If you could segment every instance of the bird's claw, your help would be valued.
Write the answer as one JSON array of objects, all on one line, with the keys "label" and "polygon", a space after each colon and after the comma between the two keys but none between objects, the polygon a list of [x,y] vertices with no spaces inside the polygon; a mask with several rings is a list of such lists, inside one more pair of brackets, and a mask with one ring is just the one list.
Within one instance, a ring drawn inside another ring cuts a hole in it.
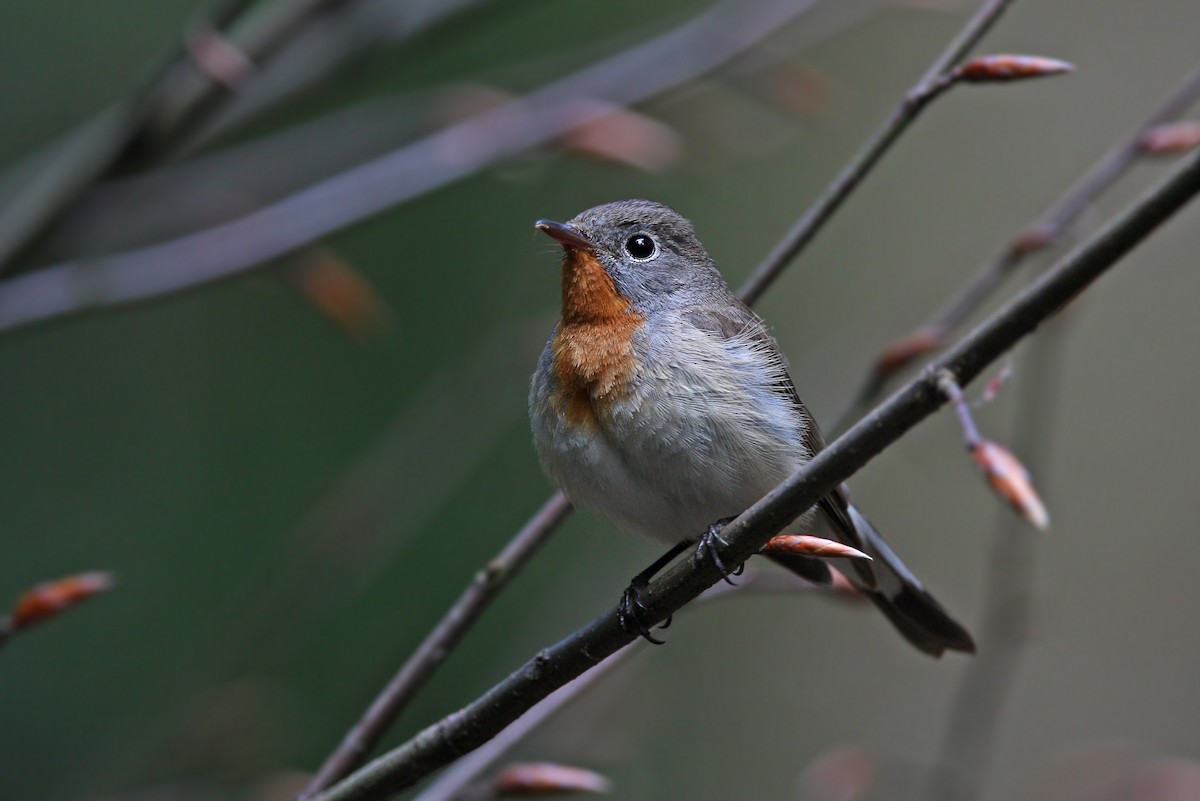
[{"label": "bird's claw", "polygon": [[729,577],[741,575],[744,570],[744,563],[738,564],[734,569],[729,569],[726,565],[720,554],[718,546],[726,548],[730,545],[721,535],[724,526],[730,522],[733,518],[725,518],[709,526],[708,530],[698,539],[695,552],[698,559],[710,559],[721,573],[724,581],[732,586],[737,584]]},{"label": "bird's claw", "polygon": [[[621,627],[628,633],[637,635],[658,646],[666,642],[653,636],[643,619],[643,613],[650,611],[640,597],[647,586],[643,583],[633,582],[625,589],[618,607],[619,619]],[[672,616],[668,616],[658,627],[664,629],[669,627],[672,621]]]}]

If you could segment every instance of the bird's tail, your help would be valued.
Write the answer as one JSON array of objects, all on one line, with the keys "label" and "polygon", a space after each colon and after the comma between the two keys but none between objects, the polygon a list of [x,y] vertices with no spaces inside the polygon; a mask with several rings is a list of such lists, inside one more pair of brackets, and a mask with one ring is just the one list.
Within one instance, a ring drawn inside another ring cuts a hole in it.
[{"label": "bird's tail", "polygon": [[[851,504],[848,508],[849,516],[856,530],[858,542],[852,544],[872,557],[872,561],[831,560],[858,590],[872,601],[910,643],[923,652],[939,658],[946,649],[974,653],[975,645],[971,636],[920,583],[861,512]],[[818,581],[830,577],[825,563],[803,557],[784,557],[775,560],[807,579]]]},{"label": "bird's tail", "polygon": [[[941,604],[935,600],[903,563],[870,522],[854,505],[849,505],[850,516],[866,548],[862,549],[874,560],[868,565],[875,578],[874,588],[863,587],[863,592],[882,611],[905,638],[917,648],[934,656],[940,656],[945,649],[974,653],[975,647],[973,640],[965,628],[951,617]],[[852,582],[857,578],[854,570],[847,570]]]}]

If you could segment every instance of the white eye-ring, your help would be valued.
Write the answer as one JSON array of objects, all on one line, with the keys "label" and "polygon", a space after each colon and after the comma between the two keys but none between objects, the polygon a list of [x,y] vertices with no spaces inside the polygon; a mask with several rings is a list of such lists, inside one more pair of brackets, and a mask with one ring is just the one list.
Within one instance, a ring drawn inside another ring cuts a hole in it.
[{"label": "white eye-ring", "polygon": [[654,258],[658,255],[658,248],[654,239],[647,234],[640,233],[632,236],[625,242],[625,249],[629,256],[638,261],[648,261]]}]

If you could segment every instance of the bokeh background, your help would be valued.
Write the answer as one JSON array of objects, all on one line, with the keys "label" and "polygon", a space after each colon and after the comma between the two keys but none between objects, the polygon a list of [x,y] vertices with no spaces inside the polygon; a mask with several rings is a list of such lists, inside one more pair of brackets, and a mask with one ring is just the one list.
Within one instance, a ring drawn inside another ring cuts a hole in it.
[{"label": "bokeh background", "polygon": [[[557,252],[530,224],[619,198],[647,196],[680,208],[736,285],[867,137],[976,7],[972,2],[827,2],[731,65],[639,108],[640,165],[560,142],[530,150],[415,198],[240,279],[118,312],[81,317],[0,335],[0,598],[14,598],[37,581],[89,568],[115,571],[118,589],[9,643],[0,654],[0,797],[7,799],[288,798],[471,577],[550,493],[530,446],[525,410],[526,382],[557,310]],[[1067,314],[1044,421],[1047,439],[1036,479],[1051,506],[1052,533],[1004,529],[1032,541],[1034,619],[990,751],[986,798],[1197,798],[1200,702],[1196,511],[1200,208],[1190,208],[1140,248]],[[788,354],[800,393],[824,422],[838,416],[878,348],[917,325],[1197,64],[1200,9],[1193,0],[1018,0],[978,52],[1030,52],[1073,61],[1075,75],[1003,87],[963,87],[938,100],[759,306]],[[877,614],[815,595],[735,597],[680,615],[664,647],[639,653],[511,755],[583,765],[609,776],[617,799],[924,798],[968,658],[927,659],[906,646]],[[158,240],[243,211],[412,140],[507,93],[520,93],[689,19],[705,2],[478,2],[418,35],[395,34],[364,8],[346,67],[265,110],[236,101],[208,134],[150,178],[128,175],[104,182],[18,263],[22,271]],[[9,165],[2,204],[23,203],[22,165],[135,90],[204,6],[192,0],[14,0],[0,6],[0,163]],[[393,744],[472,699],[535,652],[607,609],[658,547],[577,514],[485,617],[387,738]],[[979,481],[952,417],[939,414],[855,476],[855,497],[944,602],[976,630],[996,525],[1010,515]],[[1016,414],[1028,361],[1017,351],[1010,386],[978,415],[992,438],[1017,443],[1030,413]],[[1086,215],[1081,234],[1115,212],[1168,164],[1146,158]],[[336,320],[303,291],[312,264],[351,283],[351,311]],[[436,4],[359,1],[357,5],[416,19]],[[330,56],[316,48],[280,61],[294,75]]]}]

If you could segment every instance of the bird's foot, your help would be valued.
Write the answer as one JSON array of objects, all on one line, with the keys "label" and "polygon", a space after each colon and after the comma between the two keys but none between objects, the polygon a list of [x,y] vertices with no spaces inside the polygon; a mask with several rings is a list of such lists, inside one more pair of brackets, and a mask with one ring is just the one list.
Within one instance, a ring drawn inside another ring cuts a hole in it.
[{"label": "bird's foot", "polygon": [[724,518],[709,526],[706,532],[697,541],[695,554],[700,559],[709,559],[720,570],[723,580],[730,585],[737,584],[729,577],[739,575],[744,571],[744,564],[738,564],[734,569],[729,569],[720,555],[719,548],[727,548],[729,544],[721,535],[723,528],[735,518]]},{"label": "bird's foot", "polygon": [[[675,545],[648,567],[633,578],[623,594],[618,606],[619,620],[622,627],[627,633],[639,636],[654,644],[659,645],[665,642],[652,636],[644,620],[644,613],[649,611],[642,597],[652,578],[692,544],[686,540]],[[669,615],[659,627],[665,629],[670,625],[672,619]]]},{"label": "bird's foot", "polygon": [[[664,644],[664,641],[653,636],[645,622],[643,616],[649,610],[642,599],[642,594],[648,586],[646,582],[640,582],[635,578],[624,592],[618,606],[619,620],[622,627],[628,633],[638,635],[653,644],[658,645]],[[668,628],[673,619],[669,615],[659,628]]]}]

